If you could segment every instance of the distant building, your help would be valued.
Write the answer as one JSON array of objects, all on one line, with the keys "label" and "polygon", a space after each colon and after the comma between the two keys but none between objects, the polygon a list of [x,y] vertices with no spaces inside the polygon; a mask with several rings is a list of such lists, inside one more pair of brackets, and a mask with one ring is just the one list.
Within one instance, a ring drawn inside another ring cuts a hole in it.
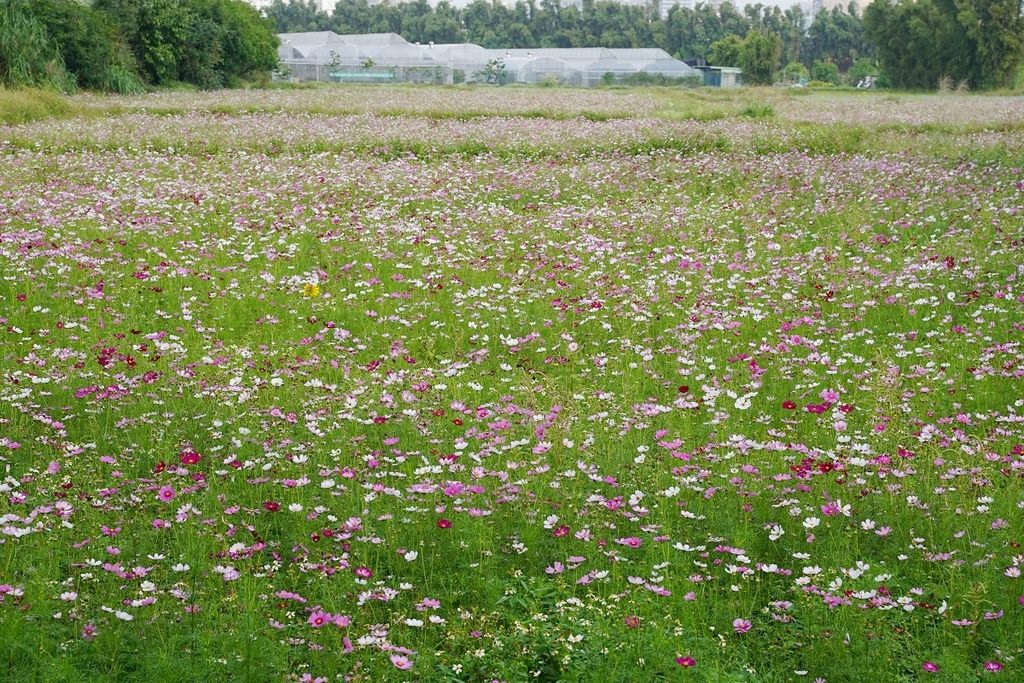
[{"label": "distant building", "polygon": [[702,73],[658,48],[575,48],[487,49],[475,44],[412,44],[395,33],[341,35],[328,31],[280,34],[279,60],[294,81],[366,82],[408,81],[423,82],[456,82],[475,79],[500,59],[503,76],[508,82],[536,83],[552,79],[564,84],[589,87],[642,74],[679,80],[683,79],[704,80]]},{"label": "distant building", "polygon": [[[338,0],[312,0],[318,9],[329,13],[333,11],[335,5]],[[264,10],[273,4],[273,0],[246,0],[248,4],[252,5],[258,9]]]},{"label": "distant building", "polygon": [[687,9],[694,9],[697,0],[658,0],[659,12],[662,19],[667,18],[670,10],[676,6]]},{"label": "distant building", "polygon": [[706,66],[695,67],[703,73],[703,77],[704,85],[712,87],[729,88],[741,86],[742,70],[736,67]]},{"label": "distant building", "polygon": [[[810,0],[807,2],[803,3],[802,7],[810,20],[822,10],[826,10],[831,12],[833,9],[837,8],[845,12],[848,8],[850,0]],[[855,2],[859,10],[860,2]]]}]

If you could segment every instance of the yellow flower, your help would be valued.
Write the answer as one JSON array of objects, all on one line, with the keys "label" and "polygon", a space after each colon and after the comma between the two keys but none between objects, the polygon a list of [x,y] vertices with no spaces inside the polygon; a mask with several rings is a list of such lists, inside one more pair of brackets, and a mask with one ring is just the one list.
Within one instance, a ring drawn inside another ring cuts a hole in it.
[{"label": "yellow flower", "polygon": [[303,286],[303,295],[310,298],[315,298],[319,296],[321,291],[319,284],[308,283]]}]

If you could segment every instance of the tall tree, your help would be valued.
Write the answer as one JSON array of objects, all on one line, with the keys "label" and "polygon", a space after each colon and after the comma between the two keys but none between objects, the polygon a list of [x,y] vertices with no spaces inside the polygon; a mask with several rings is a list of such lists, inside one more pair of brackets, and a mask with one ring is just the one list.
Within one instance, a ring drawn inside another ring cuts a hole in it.
[{"label": "tall tree", "polygon": [[1018,0],[875,0],[865,11],[864,24],[868,39],[875,44],[884,72],[895,87],[934,88],[941,77],[948,77],[956,81],[965,81],[975,88],[998,87],[1010,84],[1024,55],[1022,36],[1024,22]]},{"label": "tall tree", "polygon": [[754,29],[749,32],[743,41],[739,62],[744,74],[744,81],[750,84],[770,84],[780,65],[781,49],[781,40],[777,34],[761,29]]}]

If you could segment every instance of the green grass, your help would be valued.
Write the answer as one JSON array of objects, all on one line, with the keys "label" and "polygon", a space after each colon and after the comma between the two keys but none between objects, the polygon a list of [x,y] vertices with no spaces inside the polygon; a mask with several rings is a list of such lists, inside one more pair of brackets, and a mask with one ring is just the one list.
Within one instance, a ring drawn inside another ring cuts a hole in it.
[{"label": "green grass", "polygon": [[[367,681],[925,681],[1018,680],[1022,675],[1023,588],[1008,569],[1021,565],[1021,347],[1019,123],[1011,103],[972,96],[948,103],[920,95],[894,102],[879,94],[799,95],[782,92],[507,90],[504,115],[494,90],[335,88],[279,93],[165,93],[139,98],[71,98],[77,114],[4,129],[4,205],[0,211],[0,530],[0,670],[5,681],[272,681],[312,679]],[[315,607],[351,620],[317,629],[308,622]],[[390,658],[408,650],[414,666],[402,671]],[[818,415],[825,389],[841,393]],[[359,118],[356,128],[337,127],[339,115]],[[862,107],[843,120],[850,97]]]},{"label": "green grass", "polygon": [[65,97],[59,94],[47,91],[35,89],[9,89],[0,87],[0,123],[7,124],[17,124],[57,117],[66,117],[75,110]]}]

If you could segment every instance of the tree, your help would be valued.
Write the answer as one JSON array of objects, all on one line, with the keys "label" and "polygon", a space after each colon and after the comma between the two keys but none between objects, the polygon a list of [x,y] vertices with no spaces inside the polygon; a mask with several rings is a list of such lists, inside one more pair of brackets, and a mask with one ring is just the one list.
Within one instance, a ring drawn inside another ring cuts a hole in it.
[{"label": "tree", "polygon": [[773,76],[780,64],[781,50],[781,40],[778,35],[764,30],[755,29],[749,32],[743,41],[739,64],[743,70],[745,82],[751,84],[771,84]]},{"label": "tree", "polygon": [[30,3],[11,3],[6,7],[11,8],[20,4],[24,11],[28,12],[44,27],[49,40],[60,54],[62,62],[79,87],[120,92],[136,92],[141,90],[141,84],[135,72],[135,64],[115,27],[104,14],[87,5],[67,0],[36,0]]},{"label": "tree", "polygon": [[811,65],[815,61],[834,62],[840,71],[846,71],[861,56],[869,55],[871,51],[870,46],[865,42],[863,22],[856,14],[847,13],[837,7],[830,11],[822,10],[816,15],[807,32],[807,46],[803,55],[805,64]]},{"label": "tree", "polygon": [[95,5],[118,30],[131,50],[146,81],[157,86],[179,81],[191,82],[205,88],[221,87],[255,71],[270,72],[277,63],[277,39],[269,22],[263,19],[255,9],[241,0],[96,0]]},{"label": "tree", "polygon": [[940,78],[947,77],[955,81],[966,81],[974,88],[998,87],[1010,85],[1024,54],[1024,22],[1018,0],[876,0],[865,10],[864,23],[867,37],[876,47],[883,71],[894,87],[935,88]]},{"label": "tree", "polygon": [[744,40],[737,36],[730,34],[712,44],[709,52],[707,58],[710,63],[719,66],[726,66],[733,67],[740,65],[744,48]]},{"label": "tree", "polygon": [[144,77],[148,82],[159,85],[179,80],[179,64],[189,37],[188,32],[192,18],[189,5],[172,0],[96,0],[95,7],[104,12],[115,24],[131,49]]},{"label": "tree", "polygon": [[806,67],[798,61],[790,61],[782,70],[781,75],[785,81],[793,83],[798,83],[809,77],[809,73]]},{"label": "tree", "polygon": [[840,80],[838,66],[832,62],[818,60],[813,63],[810,73],[812,80],[824,83],[838,84]]},{"label": "tree", "polygon": [[473,74],[479,78],[483,78],[486,83],[492,84],[503,85],[508,82],[509,76],[502,59],[496,58],[488,61],[485,68]]}]

